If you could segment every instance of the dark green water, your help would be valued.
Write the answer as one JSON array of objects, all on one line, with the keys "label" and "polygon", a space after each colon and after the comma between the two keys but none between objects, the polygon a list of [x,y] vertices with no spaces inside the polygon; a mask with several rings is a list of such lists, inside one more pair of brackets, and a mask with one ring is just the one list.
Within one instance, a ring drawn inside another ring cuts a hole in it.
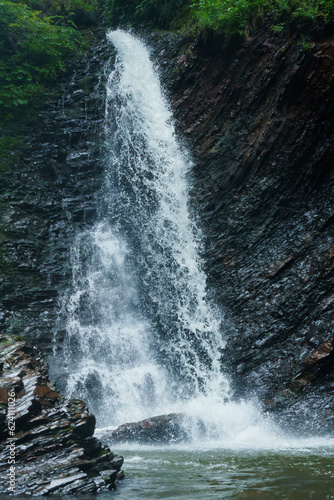
[{"label": "dark green water", "polygon": [[270,450],[234,450],[212,449],[206,451],[171,448],[145,448],[115,450],[127,457],[123,468],[127,476],[118,487],[118,491],[103,494],[98,497],[102,500],[114,498],[118,500],[155,499],[281,499],[297,500],[312,499],[321,500],[334,498],[334,451],[331,447]]},{"label": "dark green water", "polygon": [[[203,450],[197,449],[136,447],[114,450],[125,456],[124,470],[126,474],[125,480],[119,482],[117,490],[104,493],[91,495],[56,497],[52,496],[42,497],[51,500],[58,498],[62,500],[123,500],[158,499],[202,499],[240,499],[321,500],[334,499],[334,448],[324,446],[320,448],[312,447],[270,450],[258,450],[240,449],[236,450],[218,449]],[[23,499],[28,497],[16,496],[11,498]],[[0,496],[4,499],[9,497]]]}]

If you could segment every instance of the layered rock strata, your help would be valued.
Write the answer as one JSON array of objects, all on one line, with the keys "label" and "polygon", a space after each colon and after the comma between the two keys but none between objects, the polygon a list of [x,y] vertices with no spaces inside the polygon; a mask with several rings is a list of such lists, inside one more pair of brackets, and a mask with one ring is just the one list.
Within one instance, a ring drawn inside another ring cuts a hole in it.
[{"label": "layered rock strata", "polygon": [[15,145],[0,165],[0,329],[11,335],[18,335],[36,344],[45,353],[52,353],[52,342],[55,328],[63,329],[59,312],[59,301],[63,291],[69,288],[72,279],[71,258],[71,248],[75,235],[86,229],[96,220],[99,207],[99,193],[104,167],[102,155],[105,85],[104,67],[114,51],[106,42],[104,30],[95,29],[87,37],[91,47],[74,63],[70,72],[58,83],[49,89],[42,106],[22,110],[22,114],[14,124],[8,123],[0,135],[12,135]]},{"label": "layered rock strata", "polygon": [[1,371],[0,388],[0,475],[6,480],[1,482],[0,494],[14,494],[45,495],[54,494],[61,495],[77,493],[93,493],[113,488],[123,462],[122,457],[116,456],[94,436],[95,418],[89,411],[85,403],[79,400],[69,400],[63,397],[48,380],[48,368],[37,348],[20,340],[1,336],[0,341],[1,350],[0,367]]},{"label": "layered rock strata", "polygon": [[[243,43],[226,43],[218,37],[206,42],[178,34],[162,33],[148,37],[171,95],[179,129],[195,154],[192,174],[191,205],[203,231],[204,241],[203,254],[209,289],[231,325],[226,331],[226,348],[222,356],[222,365],[229,374],[237,396],[255,394],[271,408],[273,401],[281,400],[277,409],[292,417],[304,412],[315,417],[311,425],[323,430],[324,419],[332,429],[334,400],[333,354],[329,355],[324,363],[319,363],[310,380],[282,402],[280,396],[294,384],[307,360],[333,339],[334,295],[334,195],[334,126],[334,50],[333,33],[321,33],[306,44],[292,32],[261,30]],[[99,205],[98,196],[103,170],[102,140],[104,80],[102,68],[111,53],[101,35],[94,48],[76,67],[71,80],[62,83],[32,125],[24,146],[1,170],[0,200],[3,216],[0,229],[0,326],[11,334],[22,333],[49,353],[59,296],[71,281],[70,248],[75,235],[96,220]],[[62,327],[60,323],[58,336],[60,342]]]},{"label": "layered rock strata", "polygon": [[[210,289],[217,303],[230,321],[225,329],[227,342],[222,361],[238,396],[255,395],[264,401],[288,388],[310,356],[333,338],[334,298],[334,122],[334,44],[332,32],[310,33],[308,45],[288,28],[279,34],[263,29],[244,42],[226,41],[218,36],[209,40],[181,39],[171,35],[150,38],[157,47],[156,56],[162,63],[162,75],[171,95],[179,129],[194,152],[194,165],[192,176],[191,203],[203,232],[205,243],[203,255]],[[311,427],[332,429],[334,398],[333,393],[334,381],[333,358],[329,356],[328,361],[301,390],[286,401],[285,415],[307,412]]]}]

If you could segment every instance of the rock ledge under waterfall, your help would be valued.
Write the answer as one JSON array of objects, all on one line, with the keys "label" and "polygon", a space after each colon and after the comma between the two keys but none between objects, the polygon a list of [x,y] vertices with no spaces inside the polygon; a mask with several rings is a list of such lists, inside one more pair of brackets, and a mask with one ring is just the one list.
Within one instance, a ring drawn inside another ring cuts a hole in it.
[{"label": "rock ledge under waterfall", "polygon": [[[9,493],[11,459],[15,458],[15,494],[44,495],[54,494],[61,495],[77,493],[93,493],[113,488],[124,459],[114,455],[107,446],[103,446],[99,440],[93,436],[95,428],[95,417],[91,414],[83,401],[65,399],[48,380],[48,367],[37,348],[18,339],[1,336],[0,341],[1,348],[0,367],[0,474],[8,480],[0,485],[0,494]],[[11,414],[15,417],[14,425],[11,421]]]}]

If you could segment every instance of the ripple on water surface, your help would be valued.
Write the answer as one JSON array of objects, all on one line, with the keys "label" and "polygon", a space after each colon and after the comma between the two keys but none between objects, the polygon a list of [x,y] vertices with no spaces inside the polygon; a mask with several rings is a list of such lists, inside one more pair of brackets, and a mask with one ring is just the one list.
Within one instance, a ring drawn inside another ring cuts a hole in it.
[{"label": "ripple on water surface", "polygon": [[112,498],[131,500],[148,498],[153,499],[218,499],[222,498],[241,499],[277,499],[302,500],[307,499],[322,500],[334,498],[333,448],[298,448],[287,450],[235,450],[213,449],[204,451],[182,449],[178,447],[169,448],[131,447],[125,445],[116,451],[126,456],[125,470],[126,478],[116,492],[101,494],[101,500]]}]

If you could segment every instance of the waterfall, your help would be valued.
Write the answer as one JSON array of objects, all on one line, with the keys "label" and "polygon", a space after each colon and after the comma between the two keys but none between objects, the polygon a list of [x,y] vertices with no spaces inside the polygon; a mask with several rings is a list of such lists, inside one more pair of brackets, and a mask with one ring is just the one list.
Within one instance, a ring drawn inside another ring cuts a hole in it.
[{"label": "waterfall", "polygon": [[157,75],[149,58],[147,49],[139,40],[123,31],[109,33],[109,39],[117,48],[116,68],[110,75],[107,86],[106,131],[108,152],[107,181],[108,214],[114,213],[114,224],[119,226],[122,234],[126,234],[131,243],[134,265],[140,272],[139,292],[142,296],[141,308],[154,324],[156,349],[160,364],[167,366],[179,380],[169,380],[177,394],[187,397],[191,394],[210,391],[216,385],[226,392],[227,384],[220,372],[219,358],[223,343],[220,322],[206,300],[206,282],[199,259],[195,224],[189,219],[187,174],[191,164],[189,159],[176,140],[172,117],[162,93]]},{"label": "waterfall", "polygon": [[62,309],[65,319],[65,337],[63,349],[56,356],[66,379],[63,383],[68,396],[83,398],[97,417],[99,427],[112,426],[174,411],[186,411],[203,419],[209,415],[211,436],[217,437],[217,429],[223,428],[229,434],[241,433],[248,427],[255,429],[255,440],[260,432],[259,413],[251,403],[229,403],[229,384],[221,369],[221,354],[224,347],[224,322],[221,314],[207,299],[206,280],[200,257],[200,240],[198,230],[189,212],[188,181],[191,159],[176,137],[171,113],[146,47],[139,39],[121,30],[109,32],[108,38],[117,50],[116,62],[107,80],[104,135],[105,155],[105,177],[101,197],[100,216],[93,228],[78,235],[72,249],[73,286],[64,297]]}]

